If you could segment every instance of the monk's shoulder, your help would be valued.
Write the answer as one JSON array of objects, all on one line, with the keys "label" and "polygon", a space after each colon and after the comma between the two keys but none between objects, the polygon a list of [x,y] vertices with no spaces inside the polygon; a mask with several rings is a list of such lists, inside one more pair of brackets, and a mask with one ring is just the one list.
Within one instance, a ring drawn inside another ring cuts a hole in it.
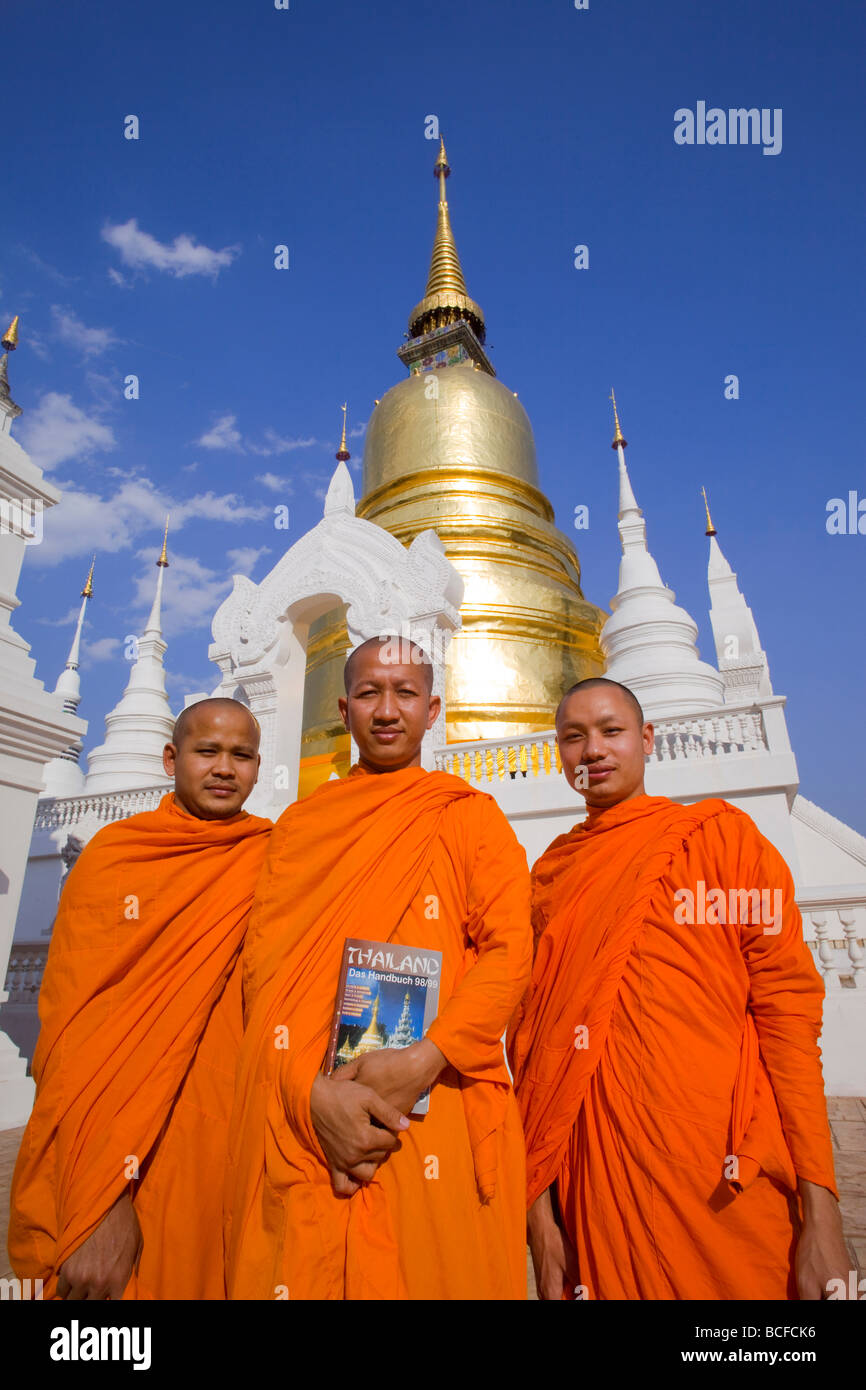
[{"label": "monk's shoulder", "polygon": [[724,863],[757,866],[762,863],[789,873],[787,863],[774,844],[762,834],[754,820],[744,810],[722,799],[713,798],[695,804],[695,808],[706,813],[689,838],[693,847],[704,851]]},{"label": "monk's shoulder", "polygon": [[472,794],[456,798],[449,809],[451,830],[461,847],[468,871],[483,863],[511,861],[526,868],[525,852],[507,818],[494,797],[487,793],[473,790]]}]

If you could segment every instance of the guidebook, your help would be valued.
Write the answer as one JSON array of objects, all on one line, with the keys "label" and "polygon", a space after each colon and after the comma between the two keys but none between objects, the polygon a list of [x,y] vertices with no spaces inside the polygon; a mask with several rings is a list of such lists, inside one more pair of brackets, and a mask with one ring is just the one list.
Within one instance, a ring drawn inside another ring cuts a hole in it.
[{"label": "guidebook", "polygon": [[[345,943],[330,1041],[324,1067],[326,1075],[374,1050],[405,1047],[422,1039],[437,1013],[442,952],[392,943],[347,938]],[[411,1113],[417,1115],[428,1113],[429,1089],[420,1096]]]}]

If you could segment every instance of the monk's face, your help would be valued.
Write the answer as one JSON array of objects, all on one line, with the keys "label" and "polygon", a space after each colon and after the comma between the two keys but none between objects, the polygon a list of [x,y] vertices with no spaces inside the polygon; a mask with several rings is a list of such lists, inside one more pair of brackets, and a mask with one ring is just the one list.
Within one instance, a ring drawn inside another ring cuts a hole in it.
[{"label": "monk's face", "polygon": [[595,686],[575,693],[564,701],[557,723],[557,739],[564,773],[570,785],[584,797],[589,808],[603,809],[644,793],[645,756],[653,749],[653,726],[648,723],[640,724],[637,714],[628,697],[614,687]]},{"label": "monk's face", "polygon": [[387,658],[394,643],[383,646],[374,644],[355,653],[351,670],[351,682],[347,696],[339,698],[339,708],[344,723],[358,745],[360,765],[370,772],[383,772],[420,765],[423,736],[438,716],[441,703],[440,698],[429,693],[427,672],[421,664],[395,662]]},{"label": "monk's face", "polygon": [[228,818],[239,812],[256,783],[260,761],[258,750],[258,732],[248,712],[239,705],[235,708],[228,704],[189,713],[188,722],[178,744],[167,744],[163,754],[165,771],[175,779],[175,798],[184,809],[201,820],[216,820]]}]

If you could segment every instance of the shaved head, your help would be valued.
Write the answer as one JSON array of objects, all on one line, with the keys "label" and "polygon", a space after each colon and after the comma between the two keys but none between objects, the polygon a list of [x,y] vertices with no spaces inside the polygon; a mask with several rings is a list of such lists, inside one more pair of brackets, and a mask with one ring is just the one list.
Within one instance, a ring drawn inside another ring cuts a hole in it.
[{"label": "shaved head", "polygon": [[168,775],[174,778],[176,803],[184,810],[199,819],[210,820],[226,819],[239,813],[255,785],[260,764],[260,726],[250,710],[239,701],[227,698],[209,698],[190,705],[179,716],[174,726],[172,740],[163,750],[163,764]]},{"label": "shaved head", "polygon": [[196,702],[183,710],[174,723],[171,742],[177,749],[183,740],[201,720],[207,721],[209,716],[221,712],[243,712],[249,719],[254,744],[258,747],[261,732],[259,723],[249,709],[239,701],[225,697],[215,697]]},{"label": "shaved head", "polygon": [[433,667],[429,656],[420,645],[406,638],[386,634],[369,639],[354,649],[347,659],[344,670],[344,686],[347,696],[351,691],[351,687],[361,654],[378,650],[378,657],[383,665],[417,667],[426,685],[428,694],[433,692]]},{"label": "shaved head", "polygon": [[561,714],[566,703],[571,696],[577,693],[599,687],[607,687],[620,692],[624,695],[635,714],[639,728],[643,727],[645,720],[643,709],[633,692],[626,686],[618,682],[602,677],[595,677],[582,680],[574,684],[563,696],[557,708],[555,719],[555,724],[559,723]]}]

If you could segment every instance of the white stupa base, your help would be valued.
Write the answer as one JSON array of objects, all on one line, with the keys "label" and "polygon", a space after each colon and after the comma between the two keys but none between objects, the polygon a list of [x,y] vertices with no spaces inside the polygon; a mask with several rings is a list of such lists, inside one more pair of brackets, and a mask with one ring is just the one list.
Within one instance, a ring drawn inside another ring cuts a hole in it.
[{"label": "white stupa base", "polygon": [[14,1044],[5,1033],[0,1032],[0,1131],[24,1126],[29,1119],[35,1096],[35,1083],[26,1073],[26,1059],[22,1057]]}]

